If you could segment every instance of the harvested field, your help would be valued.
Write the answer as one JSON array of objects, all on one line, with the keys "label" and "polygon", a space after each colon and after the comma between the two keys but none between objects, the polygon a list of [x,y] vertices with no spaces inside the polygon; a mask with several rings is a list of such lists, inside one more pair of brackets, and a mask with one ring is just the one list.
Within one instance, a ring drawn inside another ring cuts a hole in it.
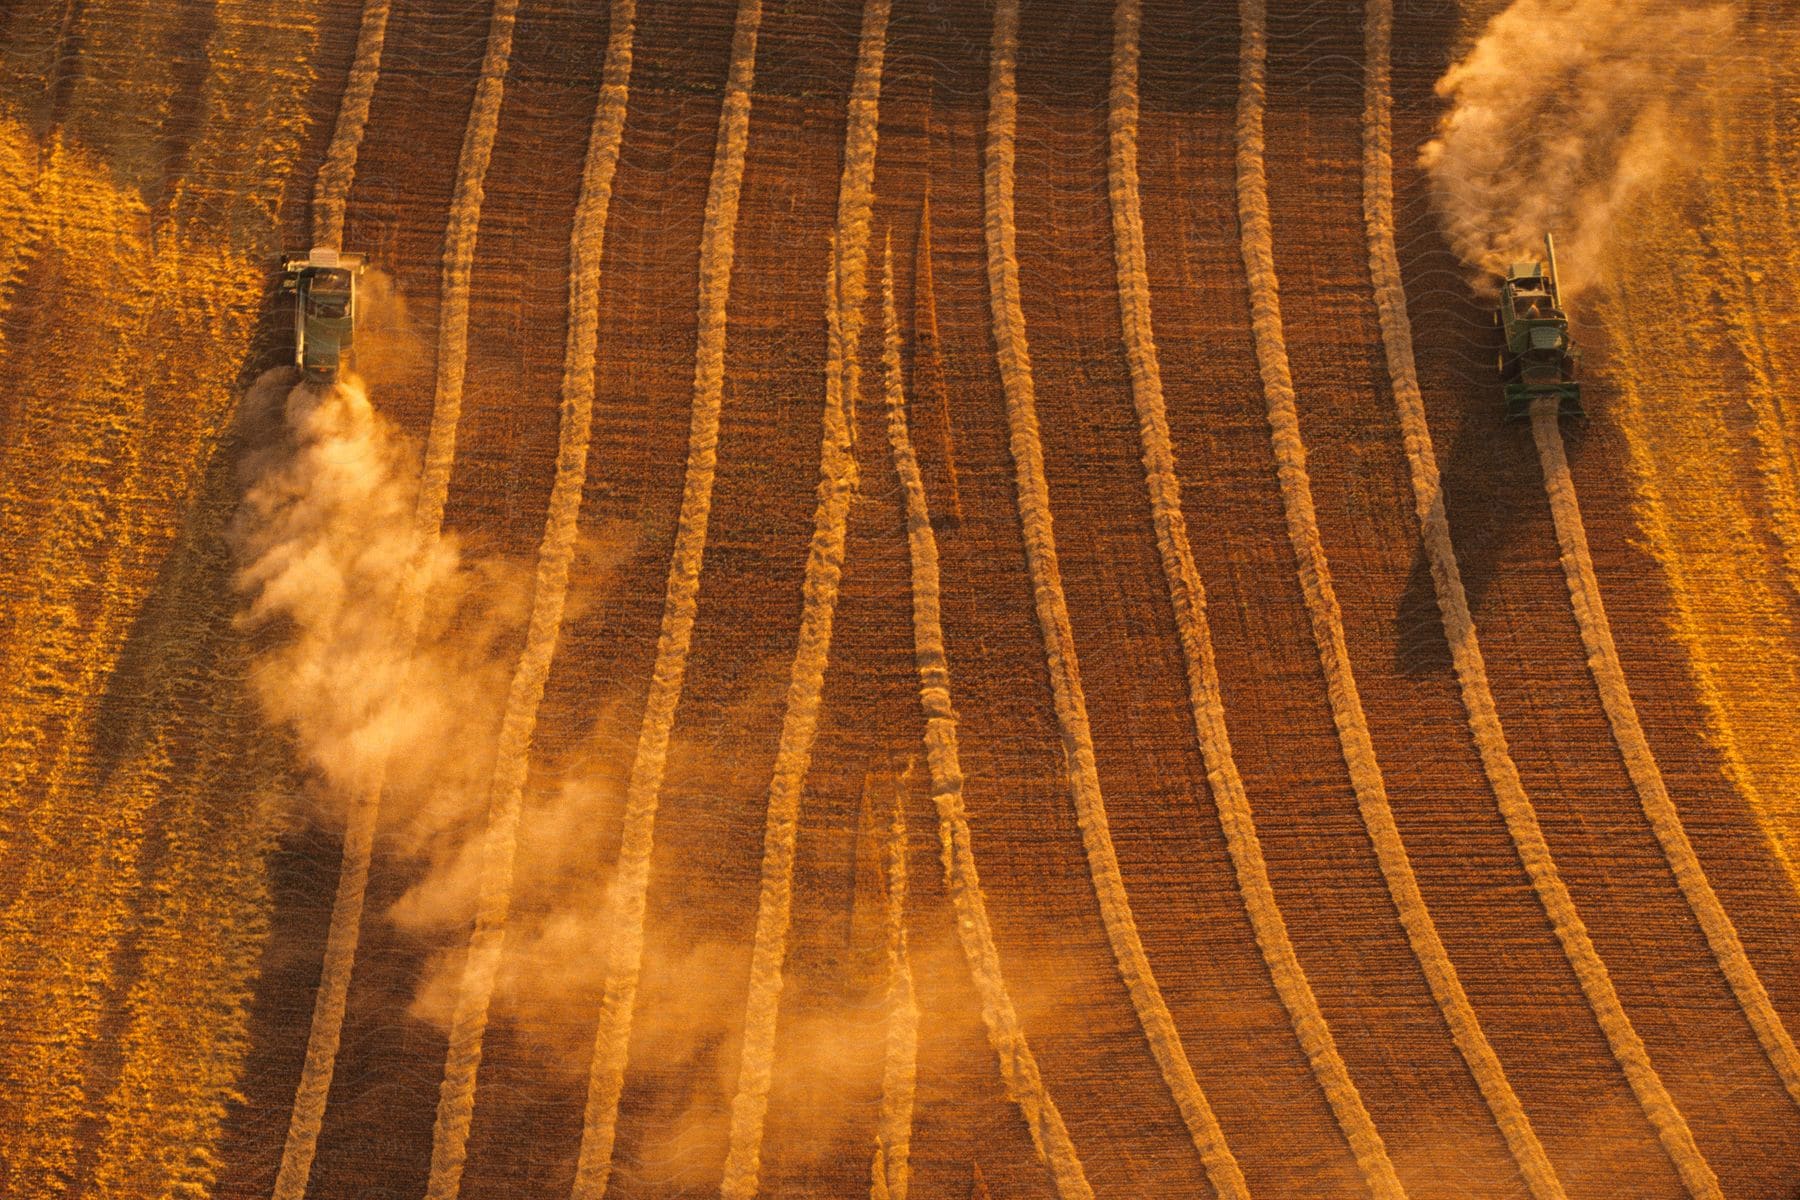
[{"label": "harvested field", "polygon": [[[19,0],[0,11],[0,1195],[26,1197],[1055,1197],[1128,1196],[1788,1200],[1800,1191],[1800,360],[1800,25],[1784,5],[1746,0],[1686,27],[1729,48],[1658,128],[1681,155],[1616,193],[1570,306],[1590,421],[1504,421],[1490,307],[1440,225],[1449,192],[1418,156],[1458,94],[1433,88],[1508,5],[1477,0],[992,0],[610,0]],[[298,389],[277,255],[313,244],[369,255],[354,386]]]}]

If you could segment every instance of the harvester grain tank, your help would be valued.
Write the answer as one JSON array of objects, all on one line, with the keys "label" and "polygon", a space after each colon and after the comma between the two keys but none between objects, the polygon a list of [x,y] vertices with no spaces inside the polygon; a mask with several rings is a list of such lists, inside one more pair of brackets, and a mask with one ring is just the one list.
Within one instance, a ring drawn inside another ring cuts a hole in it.
[{"label": "harvester grain tank", "polygon": [[284,254],[282,289],[295,295],[295,365],[309,383],[332,384],[350,361],[356,325],[359,317],[358,284],[366,264],[363,256],[318,246],[309,251]]},{"label": "harvester grain tank", "polygon": [[1514,262],[1507,271],[1494,321],[1504,329],[1504,344],[1496,363],[1503,380],[1507,419],[1527,419],[1535,401],[1541,397],[1556,397],[1560,416],[1585,417],[1577,374],[1580,352],[1569,336],[1567,317],[1561,305],[1553,238],[1545,236],[1545,261]]}]

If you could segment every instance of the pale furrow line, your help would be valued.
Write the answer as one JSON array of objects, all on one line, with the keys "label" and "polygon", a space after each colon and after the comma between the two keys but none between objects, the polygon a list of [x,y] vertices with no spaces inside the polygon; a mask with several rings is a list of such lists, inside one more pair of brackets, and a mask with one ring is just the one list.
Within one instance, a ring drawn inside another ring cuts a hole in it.
[{"label": "pale furrow line", "polygon": [[950,676],[941,623],[941,588],[938,550],[922,478],[908,432],[899,329],[894,307],[890,266],[884,274],[885,339],[883,361],[889,437],[905,499],[911,573],[915,657],[919,671],[931,792],[939,819],[939,840],[958,936],[980,1004],[982,1017],[1009,1099],[1019,1107],[1039,1155],[1049,1169],[1061,1200],[1090,1200],[1093,1194],[1057,1107],[1047,1091],[1004,979],[979,879],[966,812]]},{"label": "pale furrow line", "polygon": [[[871,1174],[871,1200],[907,1200],[910,1181],[910,1149],[917,1074],[919,1012],[907,938],[908,847],[904,808],[905,785],[903,780],[895,787],[894,810],[887,837],[889,860],[885,915],[888,979],[885,1003],[886,1036],[881,1101],[876,1147]],[[890,338],[893,334],[890,254],[884,269],[884,297]]]},{"label": "pale furrow line", "polygon": [[[352,798],[306,1053],[271,1200],[300,1200],[305,1195],[333,1076],[359,937],[380,804],[380,786]],[[367,122],[370,102],[379,73],[391,0],[365,0],[355,53],[324,162],[316,178],[312,210],[313,244],[339,247],[346,203]]]},{"label": "pale furrow line", "polygon": [[391,0],[365,0],[353,59],[325,159],[316,178],[312,206],[313,244],[324,247],[340,248],[348,195],[354,179],[356,164],[367,123],[374,89],[379,77]]},{"label": "pale furrow line", "polygon": [[1612,636],[1591,557],[1574,483],[1567,463],[1555,405],[1535,404],[1532,421],[1570,595],[1592,673],[1620,751],[1651,826],[1666,855],[1675,878],[1705,934],[1713,954],[1770,1061],[1792,1099],[1800,1105],[1800,1054],[1774,1007],[1739,938],[1736,927],[1716,895],[1693,848],[1641,726]]},{"label": "pale furrow line", "polygon": [[[1372,279],[1388,370],[1402,428],[1421,536],[1446,637],[1475,746],[1520,860],[1619,1066],[1689,1193],[1698,1200],[1722,1200],[1719,1184],[1631,1022],[1557,868],[1508,746],[1496,709],[1450,535],[1437,463],[1415,370],[1404,289],[1393,244],[1391,158],[1377,146],[1365,155],[1365,215],[1370,234]],[[1261,200],[1262,233],[1267,238],[1266,184],[1261,175],[1261,100],[1254,115],[1257,153],[1254,187]],[[1260,92],[1262,0],[1242,0],[1248,46],[1253,23],[1258,44],[1258,88]],[[1266,257],[1261,267],[1273,286],[1272,260]]]},{"label": "pale furrow line", "polygon": [[763,859],[736,1092],[731,1105],[729,1144],[720,1191],[723,1200],[750,1200],[758,1188],[764,1127],[773,1073],[778,1016],[791,915],[792,883],[799,811],[818,721],[844,557],[849,509],[859,483],[853,439],[853,409],[860,384],[860,343],[878,130],[878,110],[890,0],[865,0],[856,69],[848,104],[837,217],[828,276],[827,332],[828,344],[818,502],[803,586],[802,616],[768,800]]},{"label": "pale furrow line", "polygon": [[1248,1197],[1247,1185],[1195,1075],[1141,943],[1113,845],[1099,782],[1083,687],[1056,552],[1018,275],[1014,195],[1018,0],[998,0],[992,35],[984,193],[988,272],[994,337],[1005,397],[1020,519],[1072,798],[1105,931],[1137,1018],[1215,1191],[1228,1200]]},{"label": "pale furrow line", "polygon": [[602,84],[590,130],[581,188],[570,238],[568,324],[561,392],[561,420],[557,463],[536,570],[526,642],[515,671],[501,725],[490,788],[476,920],[459,987],[434,1133],[428,1198],[456,1197],[466,1156],[483,1041],[502,950],[510,902],[522,798],[539,710],[561,628],[587,470],[594,399],[600,275],[605,231],[629,101],[636,0],[613,0]]},{"label": "pale furrow line", "polygon": [[739,0],[700,245],[694,384],[684,488],[671,559],[656,657],[628,783],[619,854],[611,891],[606,980],[591,1062],[582,1136],[572,1194],[575,1200],[596,1200],[605,1195],[611,1173],[618,1114],[644,950],[644,928],[655,820],[692,639],[715,477],[723,385],[728,302],[748,133],[761,0]]},{"label": "pale furrow line", "polygon": [[[1205,608],[1206,598],[1187,535],[1166,412],[1152,319],[1138,171],[1140,0],[1121,0],[1116,4],[1110,100],[1108,177],[1120,311],[1152,518],[1184,658],[1194,724],[1245,908],[1265,963],[1303,1051],[1372,1194],[1385,1200],[1401,1200],[1406,1193],[1342,1057],[1293,946],[1270,881],[1250,803],[1232,753]],[[1319,618],[1335,619],[1335,605],[1322,613],[1309,589],[1316,634],[1322,631]],[[1321,554],[1316,569],[1326,599],[1332,600]],[[1340,701],[1355,698],[1332,690],[1334,714],[1343,712]]]}]

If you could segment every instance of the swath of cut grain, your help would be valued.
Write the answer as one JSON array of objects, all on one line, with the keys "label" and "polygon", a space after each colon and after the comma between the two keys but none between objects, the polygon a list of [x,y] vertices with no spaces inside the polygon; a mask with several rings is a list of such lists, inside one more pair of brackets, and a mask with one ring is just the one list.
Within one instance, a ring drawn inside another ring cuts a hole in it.
[{"label": "swath of cut grain", "polygon": [[894,312],[890,261],[884,275],[884,384],[889,416],[888,429],[895,465],[903,487],[912,572],[913,632],[932,797],[939,816],[939,837],[959,940],[980,1000],[983,1022],[1010,1100],[1020,1108],[1040,1158],[1046,1163],[1062,1200],[1085,1200],[1093,1195],[1057,1107],[1047,1091],[1004,980],[979,878],[963,795],[963,780],[951,694],[951,679],[941,623],[941,591],[938,551],[925,490],[908,431],[897,318]]},{"label": "swath of cut grain", "polygon": [[596,1200],[607,1193],[635,1004],[643,963],[645,911],[656,814],[692,639],[716,466],[734,237],[742,185],[761,6],[760,0],[739,0],[701,240],[693,403],[682,501],[652,679],[628,783],[619,857],[614,879],[605,992],[595,1038],[573,1196],[577,1200]]},{"label": "swath of cut grain", "polygon": [[460,984],[441,1099],[428,1195],[454,1196],[458,1190],[473,1110],[481,1049],[496,980],[509,906],[522,798],[531,743],[551,663],[560,634],[586,474],[594,403],[594,360],[598,334],[598,288],[605,230],[628,104],[636,0],[614,0],[603,84],[592,124],[569,254],[569,324],[566,343],[557,465],[539,554],[526,642],[515,672],[503,717],[491,783],[476,924]]},{"label": "swath of cut grain", "polygon": [[[907,936],[907,832],[904,813],[904,783],[895,783],[893,811],[887,835],[887,889],[885,898],[886,966],[888,979],[884,1003],[886,1027],[884,1062],[877,1141],[871,1169],[871,1200],[907,1200],[910,1182],[910,1146],[917,1073],[919,1013]],[[884,312],[890,317],[887,328],[892,331],[891,253],[884,263]]]},{"label": "swath of cut grain", "polygon": [[849,100],[837,221],[828,281],[828,350],[818,504],[804,582],[801,624],[769,795],[764,855],[737,1091],[731,1106],[730,1141],[720,1194],[728,1200],[747,1200],[757,1191],[763,1129],[774,1062],[775,1037],[789,922],[798,813],[818,717],[844,557],[849,506],[860,480],[851,433],[850,407],[860,387],[860,344],[877,139],[880,89],[890,0],[865,0],[855,77]]},{"label": "swath of cut grain", "polygon": [[380,68],[392,0],[365,0],[354,54],[326,156],[315,181],[312,212],[313,245],[340,248],[346,206]]},{"label": "swath of cut grain", "polygon": [[[1337,604],[1323,562],[1315,525],[1310,544],[1319,554],[1318,590],[1332,615],[1331,655],[1320,649],[1328,673],[1341,672],[1346,706],[1352,713],[1358,752],[1350,753],[1351,734],[1346,734],[1346,756],[1358,781],[1358,792],[1389,886],[1438,1005],[1532,1195],[1540,1200],[1562,1197],[1563,1187],[1480,1025],[1426,909],[1395,826],[1348,661]],[[1410,328],[1394,239],[1389,65],[1393,14],[1391,0],[1368,0],[1365,9],[1365,41],[1363,198],[1370,250],[1370,266],[1391,374],[1403,378],[1411,365]]]},{"label": "swath of cut grain", "polygon": [[1223,1197],[1246,1197],[1247,1186],[1194,1074],[1138,936],[1107,825],[1069,620],[1058,568],[1035,409],[1035,398],[1019,290],[1013,196],[1016,112],[1017,1],[1001,0],[996,9],[991,46],[987,153],[984,177],[988,271],[995,343],[1005,394],[1020,516],[1039,621],[1068,768],[1071,795],[1078,812],[1092,880],[1100,904],[1107,935],[1142,1028],[1215,1190]]},{"label": "swath of cut grain", "polygon": [[[1397,271],[1385,276],[1386,262],[1371,258],[1377,281],[1377,299],[1395,401],[1400,417],[1425,554],[1473,739],[1515,848],[1618,1063],[1684,1185],[1695,1199],[1720,1197],[1719,1184],[1657,1072],[1621,1004],[1609,976],[1559,874],[1506,743],[1494,702],[1450,537],[1438,469],[1406,334],[1406,319]],[[1250,172],[1250,188],[1263,194],[1261,220],[1266,221],[1266,185],[1261,182],[1259,161]],[[1255,0],[1241,0],[1247,24],[1262,22],[1262,6]],[[1295,450],[1299,450],[1297,425],[1292,434]],[[1260,143],[1260,116],[1254,134]]]}]

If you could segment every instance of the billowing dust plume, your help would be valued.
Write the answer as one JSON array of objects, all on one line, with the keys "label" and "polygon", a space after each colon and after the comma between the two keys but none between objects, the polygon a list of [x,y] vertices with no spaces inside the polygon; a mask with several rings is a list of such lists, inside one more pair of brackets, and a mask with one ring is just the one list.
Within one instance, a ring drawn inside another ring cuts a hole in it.
[{"label": "billowing dust plume", "polygon": [[1573,293],[1597,281],[1610,229],[1628,201],[1704,155],[1713,108],[1724,95],[1718,81],[1746,56],[1736,9],[1730,4],[1699,6],[1668,0],[1517,0],[1492,20],[1469,53],[1443,76],[1436,89],[1451,105],[1420,159],[1430,176],[1434,201],[1450,244],[1487,286],[1512,261],[1540,259],[1544,233],[1556,235],[1564,293]]},{"label": "billowing dust plume", "polygon": [[[359,380],[352,379],[335,388],[285,387],[292,372],[276,371],[259,380],[247,399],[244,420],[254,444],[244,460],[245,497],[228,535],[241,567],[235,581],[248,600],[240,622],[266,634],[250,674],[253,692],[269,722],[292,730],[295,750],[314,776],[315,815],[336,824],[356,798],[380,786],[396,817],[433,827],[455,822],[482,785],[506,678],[497,643],[518,626],[523,598],[517,568],[493,558],[466,560],[455,538],[445,537],[421,551],[415,546],[416,451],[372,410]],[[417,636],[409,636],[408,604],[417,605]]]},{"label": "billowing dust plume", "polygon": [[[405,879],[404,893],[381,917],[421,953],[409,1015],[446,1029],[454,1009],[479,886],[497,729],[522,642],[530,583],[529,565],[445,536],[421,551],[414,536],[419,450],[372,408],[363,381],[352,376],[335,388],[293,387],[291,369],[259,379],[243,406],[244,499],[229,532],[245,606],[239,620],[256,635],[251,689],[269,725],[286,733],[307,778],[306,818],[339,829],[353,805],[381,788],[378,871]],[[588,698],[592,723],[571,752],[534,761],[520,825],[507,938],[494,1007],[544,1067],[546,1087],[584,1088],[608,961],[612,876],[641,703],[634,697]],[[653,917],[634,1041],[636,1083],[660,1130],[630,1170],[702,1181],[724,1155],[748,977],[749,945],[722,937],[711,909],[693,911],[679,877],[709,874],[714,863],[679,863]],[[885,1039],[882,976],[805,996],[783,1018],[783,1078],[809,1099],[785,1119],[823,1154],[836,1145],[858,1103],[872,1111]],[[766,760],[702,738],[704,745],[677,736],[671,750],[687,789],[754,805],[767,789]],[[595,523],[578,549],[570,613],[598,606],[646,535],[637,525]],[[787,664],[774,660],[753,671],[721,727],[770,726],[783,701]],[[919,978],[962,967],[947,933],[940,948],[914,945]],[[746,912],[756,903],[753,882],[740,897]]]}]

